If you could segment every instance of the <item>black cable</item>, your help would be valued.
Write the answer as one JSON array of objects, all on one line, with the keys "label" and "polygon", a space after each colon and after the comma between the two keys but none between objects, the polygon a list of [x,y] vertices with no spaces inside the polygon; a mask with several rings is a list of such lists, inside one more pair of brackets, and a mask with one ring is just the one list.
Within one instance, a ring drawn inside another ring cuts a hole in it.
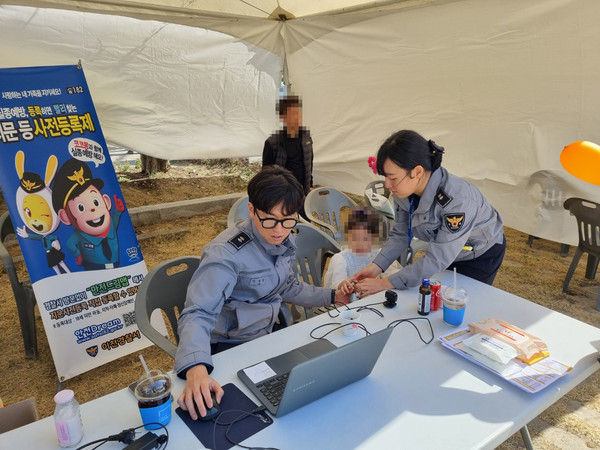
[{"label": "black cable", "polygon": [[83,449],[90,446],[94,444],[99,444],[91,450],[93,450],[110,441],[117,441],[122,442],[128,444],[132,442],[135,438],[135,428],[129,428],[131,429],[124,430],[120,433],[115,435],[111,435],[107,437],[95,440],[77,448],[76,450]]},{"label": "black cable", "polygon": [[[434,334],[433,329],[431,323],[428,318],[424,317],[411,317],[413,318],[400,319],[392,321],[387,327],[395,327],[400,324],[405,322],[409,323],[414,327],[417,332],[419,336],[420,340],[426,344],[428,344],[432,342],[434,338]],[[431,338],[427,341],[424,340],[417,326],[412,322],[414,320],[426,320],[429,325],[430,330],[431,334]]]},{"label": "black cable", "polygon": [[[150,422],[134,428],[133,427],[134,430],[151,425],[157,425],[161,427],[164,431],[166,433],[163,435],[158,436],[157,440],[160,445],[159,450],[167,447],[169,439],[169,434],[168,430],[165,425],[162,424],[158,422]],[[164,443],[164,448],[163,446]]]},{"label": "black cable", "polygon": [[[231,444],[250,450],[278,450],[277,448],[269,447],[248,447],[236,442],[228,435],[231,428],[235,423],[240,421],[247,417],[252,416],[260,420],[263,420],[256,414],[265,410],[266,406],[260,406],[251,411],[233,410],[222,411],[214,420],[213,437],[213,450],[217,450],[216,441],[216,429],[217,425],[226,426],[225,437]],[[224,414],[232,412],[241,412],[242,414],[238,416],[230,422],[219,422],[219,420]]]},{"label": "black cable", "polygon": [[[326,323],[318,326],[311,330],[310,335],[313,339],[323,339],[327,336],[335,331],[343,328],[350,324],[356,324],[358,329],[359,328],[363,330],[367,336],[371,334],[363,324],[356,322],[352,322],[345,324],[340,325],[340,324],[336,322],[334,323]],[[327,326],[337,326],[321,336],[315,336],[313,333],[319,329]]]},{"label": "black cable", "polygon": [[[364,305],[353,307],[348,306],[348,304],[337,302],[331,306],[334,306],[330,310],[329,308],[327,312],[330,318],[337,318],[341,313],[337,307],[337,303],[338,304],[345,306],[347,310],[355,310],[359,312],[363,310],[369,310],[375,313],[381,317],[384,317],[382,312],[372,307],[374,306],[381,305],[385,302],[380,302]],[[332,312],[334,309],[337,313],[337,315],[333,315]]]},{"label": "black cable", "polygon": [[126,444],[130,444],[134,442],[137,429],[150,425],[157,425],[163,428],[165,432],[165,435],[160,435],[158,441],[163,449],[162,445],[164,442],[164,449],[168,445],[169,435],[167,428],[163,425],[157,422],[152,422],[137,427],[126,429],[115,435],[111,435],[107,437],[95,440],[78,447],[76,450],[80,450],[92,446],[90,445],[98,444],[91,450],[95,450],[105,443],[112,441],[118,441]]},{"label": "black cable", "polygon": [[[108,440],[107,438],[102,438],[88,443],[83,445],[83,446],[78,447],[76,450],[80,450],[100,442],[99,446],[100,444],[101,445],[109,441]],[[97,448],[98,446],[97,447],[94,448]]]}]

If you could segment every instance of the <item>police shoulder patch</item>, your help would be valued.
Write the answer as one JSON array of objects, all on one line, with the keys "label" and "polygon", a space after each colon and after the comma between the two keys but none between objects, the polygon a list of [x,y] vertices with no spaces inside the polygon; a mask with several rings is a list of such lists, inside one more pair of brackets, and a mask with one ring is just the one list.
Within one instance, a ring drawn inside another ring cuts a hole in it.
[{"label": "police shoulder patch", "polygon": [[446,207],[452,200],[453,198],[444,192],[444,190],[440,187],[437,191],[435,197],[436,202],[442,207]]},{"label": "police shoulder patch", "polygon": [[244,232],[241,232],[236,235],[227,241],[228,242],[232,245],[238,250],[252,240],[252,238],[248,234]]},{"label": "police shoulder patch", "polygon": [[448,214],[444,216],[444,222],[446,227],[449,231],[454,233],[459,231],[462,227],[464,222],[465,217],[465,213],[457,213],[453,214]]}]

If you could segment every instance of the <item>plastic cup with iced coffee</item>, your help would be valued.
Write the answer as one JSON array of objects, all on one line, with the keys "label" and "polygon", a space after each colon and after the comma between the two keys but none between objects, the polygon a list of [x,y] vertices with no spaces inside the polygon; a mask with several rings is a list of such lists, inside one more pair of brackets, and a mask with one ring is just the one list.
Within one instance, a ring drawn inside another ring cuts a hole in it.
[{"label": "plastic cup with iced coffee", "polygon": [[165,372],[161,370],[151,370],[141,377],[134,391],[135,395],[138,400],[138,405],[141,416],[146,429],[151,430],[161,428],[158,424],[167,425],[171,419],[172,409],[172,398],[171,393],[172,385],[172,381],[169,375]]}]

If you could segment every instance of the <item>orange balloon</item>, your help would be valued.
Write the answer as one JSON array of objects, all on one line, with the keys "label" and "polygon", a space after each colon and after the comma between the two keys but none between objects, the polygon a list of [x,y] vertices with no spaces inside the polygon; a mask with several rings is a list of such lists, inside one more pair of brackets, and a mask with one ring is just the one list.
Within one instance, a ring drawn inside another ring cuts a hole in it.
[{"label": "orange balloon", "polygon": [[600,185],[600,146],[588,141],[578,141],[566,146],[561,153],[560,158],[560,162],[564,169],[574,176],[582,180],[593,184]]}]

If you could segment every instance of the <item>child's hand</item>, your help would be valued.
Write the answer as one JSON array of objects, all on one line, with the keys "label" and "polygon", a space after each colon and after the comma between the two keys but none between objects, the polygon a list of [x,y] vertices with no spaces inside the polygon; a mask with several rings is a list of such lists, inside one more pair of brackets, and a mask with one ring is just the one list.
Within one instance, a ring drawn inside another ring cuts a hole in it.
[{"label": "child's hand", "polygon": [[342,281],[341,281],[338,286],[338,290],[339,290],[345,295],[351,294],[354,290],[354,285],[351,279],[346,279]]}]

